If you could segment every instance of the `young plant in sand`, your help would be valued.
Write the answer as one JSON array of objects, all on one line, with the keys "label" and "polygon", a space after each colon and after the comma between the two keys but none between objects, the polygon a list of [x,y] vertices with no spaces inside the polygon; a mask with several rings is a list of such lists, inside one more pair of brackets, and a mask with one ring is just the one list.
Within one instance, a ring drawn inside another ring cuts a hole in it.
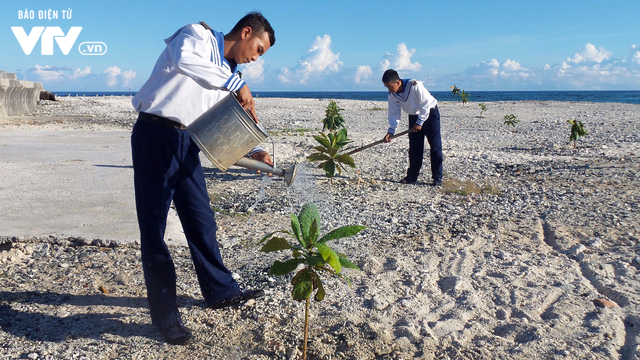
[{"label": "young plant in sand", "polygon": [[325,118],[322,120],[323,124],[323,130],[329,130],[328,134],[321,132],[313,137],[320,145],[313,147],[317,151],[306,158],[312,162],[321,161],[318,167],[324,169],[326,177],[330,178],[330,182],[333,183],[333,178],[337,169],[339,175],[341,175],[345,165],[355,168],[355,164],[354,160],[350,155],[341,153],[343,147],[351,142],[347,136],[347,130],[344,119],[341,113],[342,109],[332,100],[326,108],[325,113]]},{"label": "young plant in sand", "polygon": [[487,108],[485,104],[483,103],[479,103],[478,106],[479,106],[481,110],[480,112],[480,116],[481,118],[484,117],[483,112],[487,111]]},{"label": "young plant in sand", "polygon": [[341,113],[344,109],[339,107],[335,101],[331,100],[329,104],[325,110],[325,118],[322,120],[323,124],[323,130],[329,130],[330,132],[334,132],[341,128],[346,128],[345,121]]},{"label": "young plant in sand", "polygon": [[[341,227],[331,231],[323,236],[320,236],[320,216],[317,208],[312,201],[303,206],[298,216],[291,214],[291,231],[282,230],[270,233],[261,239],[260,244],[264,244],[260,250],[264,252],[271,252],[285,250],[292,250],[292,258],[285,261],[276,260],[270,268],[270,275],[286,275],[296,270],[301,265],[305,265],[293,277],[291,281],[293,288],[291,294],[294,300],[305,301],[305,312],[303,358],[306,359],[309,328],[309,314],[310,296],[315,292],[314,299],[319,302],[324,299],[326,292],[322,282],[321,274],[330,274],[342,278],[350,285],[350,279],[342,273],[342,268],[359,269],[356,265],[349,261],[346,255],[335,252],[327,243],[332,240],[351,236],[356,234],[366,227],[358,225],[350,225]],[[288,234],[294,241],[293,245],[285,238],[275,235],[279,233]]]},{"label": "young plant in sand", "polygon": [[351,156],[345,153],[340,153],[341,149],[346,145],[351,142],[347,137],[347,128],[343,128],[336,132],[330,132],[326,134],[322,132],[318,135],[313,135],[314,138],[320,145],[314,147],[315,152],[308,156],[307,159],[312,162],[321,161],[318,167],[323,169],[326,175],[332,184],[336,169],[340,176],[345,166],[356,167],[354,160]]},{"label": "young plant in sand", "polygon": [[469,97],[470,93],[466,92],[464,91],[466,90],[462,90],[462,92],[460,94],[461,100],[464,106],[469,100]]},{"label": "young plant in sand", "polygon": [[460,90],[454,83],[454,85],[450,87],[452,94],[452,101],[455,101],[455,96],[460,95]]},{"label": "young plant in sand", "polygon": [[514,127],[514,129],[516,125],[519,121],[515,115],[513,114],[508,114],[503,117],[505,126],[506,125],[510,125]]},{"label": "young plant in sand", "polygon": [[588,134],[584,127],[583,123],[581,121],[577,120],[570,119],[566,121],[573,126],[571,126],[571,129],[570,137],[569,142],[573,141],[574,145],[574,150],[576,147],[576,141],[581,137],[587,136]]}]

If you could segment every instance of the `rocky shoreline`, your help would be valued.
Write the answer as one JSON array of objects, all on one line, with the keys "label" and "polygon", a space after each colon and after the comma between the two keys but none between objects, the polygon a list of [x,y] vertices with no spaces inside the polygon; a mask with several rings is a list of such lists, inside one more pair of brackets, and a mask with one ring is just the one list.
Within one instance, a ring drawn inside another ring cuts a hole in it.
[{"label": "rocky shoreline", "polygon": [[[321,211],[324,231],[352,223],[369,227],[357,235],[334,242],[335,248],[349,256],[363,271],[347,271],[353,287],[328,279],[326,299],[312,304],[310,359],[640,359],[640,164],[639,105],[529,101],[489,103],[481,118],[478,104],[440,101],[446,179],[442,187],[430,187],[428,160],[417,185],[399,184],[407,164],[407,139],[398,139],[355,155],[357,167],[330,184],[319,169],[305,162],[328,100],[258,98],[256,104],[261,121],[273,139],[265,144],[280,164],[301,163],[296,183],[288,189],[280,178],[268,179],[237,168],[223,173],[209,166],[205,175],[218,222],[223,258],[243,286],[264,288],[268,296],[239,307],[214,311],[204,308],[186,246],[171,246],[177,269],[181,311],[185,323],[194,331],[195,341],[186,347],[166,345],[150,323],[137,244],[123,244],[105,234],[100,240],[62,237],[33,237],[0,233],[0,358],[56,359],[61,358],[98,359],[296,359],[302,343],[303,305],[291,300],[289,278],[269,276],[268,267],[280,254],[262,254],[254,243],[267,233],[289,227],[289,213],[297,213],[304,202],[313,200]],[[136,118],[126,97],[62,98],[56,102],[43,101],[34,116],[0,120],[0,127],[10,129],[69,129],[105,131],[130,128]],[[386,130],[385,102],[339,100],[354,147],[380,139]],[[576,150],[569,142],[568,119],[581,119],[590,135],[578,141]],[[520,121],[514,128],[503,124],[503,115],[515,114]]]}]

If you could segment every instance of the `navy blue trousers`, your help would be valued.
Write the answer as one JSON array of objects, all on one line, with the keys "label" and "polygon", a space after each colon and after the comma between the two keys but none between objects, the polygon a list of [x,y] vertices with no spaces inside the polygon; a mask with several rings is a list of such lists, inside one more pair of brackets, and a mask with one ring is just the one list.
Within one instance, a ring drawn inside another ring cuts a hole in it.
[{"label": "navy blue trousers", "polygon": [[217,226],[214,213],[210,206],[197,145],[193,143],[187,131],[138,120],[134,126],[131,139],[136,208],[140,231],[141,255],[149,305],[153,324],[160,326],[172,326],[180,317],[176,302],[176,276],[174,264],[164,240],[166,221],[171,202],[174,203],[184,231],[203,296],[205,302],[213,302],[223,300],[238,293],[239,286],[223,263],[216,237]]},{"label": "navy blue trousers", "polygon": [[[441,136],[440,114],[437,106],[431,110],[429,116],[422,126],[421,132],[409,133],[409,167],[407,171],[407,177],[418,178],[422,166],[424,154],[424,139],[427,138],[430,148],[430,155],[432,178],[435,181],[442,181],[443,173],[443,160]],[[418,115],[409,115],[409,128],[413,127],[418,119]]]}]

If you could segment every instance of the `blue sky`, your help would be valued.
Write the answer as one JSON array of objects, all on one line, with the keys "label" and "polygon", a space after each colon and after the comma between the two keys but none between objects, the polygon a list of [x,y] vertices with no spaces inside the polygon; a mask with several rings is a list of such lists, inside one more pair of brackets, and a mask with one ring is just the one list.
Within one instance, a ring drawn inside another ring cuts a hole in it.
[{"label": "blue sky", "polygon": [[[385,68],[396,68],[401,76],[422,79],[430,90],[442,91],[454,84],[468,91],[499,90],[640,90],[640,1],[592,1],[492,1],[414,0],[396,1],[333,1],[172,1],[38,1],[2,1],[0,15],[0,42],[4,45],[0,57],[0,70],[17,73],[19,79],[43,82],[43,88],[55,91],[136,91],[146,80],[164,45],[163,40],[183,25],[203,20],[215,29],[227,33],[246,12],[259,10],[267,17],[276,31],[276,44],[257,62],[240,67],[251,90],[375,90],[384,91],[380,79]],[[52,27],[58,27],[66,36],[74,26],[82,28],[68,54],[63,54]],[[11,27],[20,27],[24,36],[32,35],[33,50],[27,56]],[[80,53],[82,44],[106,44],[107,51],[102,55],[87,56]],[[44,27],[45,36],[37,40],[37,27]],[[52,43],[54,55],[42,55],[47,52]]]}]

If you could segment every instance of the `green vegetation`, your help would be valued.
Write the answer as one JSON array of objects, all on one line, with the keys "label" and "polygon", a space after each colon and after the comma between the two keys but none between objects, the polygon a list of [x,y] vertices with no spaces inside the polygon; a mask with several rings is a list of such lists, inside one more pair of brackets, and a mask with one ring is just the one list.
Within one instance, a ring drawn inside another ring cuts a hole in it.
[{"label": "green vegetation", "polygon": [[326,108],[325,113],[325,118],[322,120],[323,124],[323,130],[329,130],[329,134],[322,132],[312,137],[321,145],[313,147],[317,151],[306,158],[312,162],[320,161],[319,167],[325,171],[325,175],[329,178],[331,183],[333,183],[333,178],[337,169],[339,175],[341,175],[345,165],[355,168],[355,163],[353,158],[349,155],[342,152],[344,146],[351,142],[348,138],[346,124],[341,112],[343,109],[338,107],[333,99]]},{"label": "green vegetation", "polygon": [[460,96],[460,98],[463,103],[463,105],[469,102],[469,97],[470,93],[469,93],[464,90],[460,90],[454,83],[454,85],[450,87],[452,95],[452,101],[455,101],[455,96]]},{"label": "green vegetation", "polygon": [[469,103],[469,97],[470,93],[469,93],[464,90],[463,89],[461,93],[460,94],[461,100],[463,103],[464,106],[468,101]]},{"label": "green vegetation", "polygon": [[480,117],[484,117],[483,112],[487,111],[487,108],[485,104],[483,103],[478,103],[478,107],[479,106],[481,110],[480,113]]},{"label": "green vegetation", "polygon": [[321,161],[318,167],[324,169],[326,177],[330,178],[331,183],[333,183],[333,178],[337,169],[339,175],[341,175],[345,165],[355,168],[355,163],[353,158],[349,155],[345,153],[340,153],[341,149],[346,145],[351,142],[347,137],[347,129],[343,128],[337,132],[326,134],[320,131],[320,135],[313,135],[314,138],[320,145],[313,147],[317,151],[306,158],[312,162]]},{"label": "green vegetation", "polygon": [[211,203],[220,201],[224,198],[222,196],[216,193],[209,191],[208,190],[208,194],[210,201],[213,202]]},{"label": "green vegetation", "polygon": [[305,135],[305,133],[308,133],[314,131],[313,129],[305,128],[298,128],[296,129],[288,129],[274,130],[270,130],[269,132],[271,136],[288,136]]},{"label": "green vegetation", "polygon": [[231,211],[215,206],[211,206],[211,209],[215,212],[225,216],[236,217],[249,216],[250,212],[235,212]]},{"label": "green vegetation", "polygon": [[329,104],[325,110],[325,118],[322,120],[323,124],[323,130],[329,130],[330,132],[334,132],[341,128],[345,128],[345,121],[341,113],[343,109],[339,107],[335,101],[331,100]]},{"label": "green vegetation", "polygon": [[513,114],[508,114],[503,117],[505,126],[506,125],[510,125],[514,127],[514,129],[516,125],[519,121],[515,115]]},{"label": "green vegetation", "polygon": [[569,142],[573,141],[574,145],[574,150],[576,147],[576,141],[581,137],[587,136],[588,134],[584,127],[583,123],[580,121],[571,119],[566,121],[573,126],[571,126],[571,129]]},{"label": "green vegetation", "polygon": [[[320,216],[317,208],[312,201],[303,206],[298,216],[291,214],[291,231],[282,230],[270,233],[263,237],[259,243],[263,245],[260,251],[267,252],[272,252],[284,250],[291,250],[292,257],[285,261],[276,260],[270,268],[270,275],[286,275],[296,270],[300,264],[305,266],[293,276],[291,283],[293,287],[291,294],[294,300],[305,301],[305,312],[303,358],[306,359],[309,327],[309,311],[310,297],[315,291],[314,300],[319,301],[324,299],[326,292],[322,281],[321,274],[328,274],[337,276],[343,279],[350,285],[350,279],[341,272],[343,268],[360,269],[343,254],[335,252],[327,243],[330,241],[354,235],[366,228],[359,225],[348,225],[331,231],[323,236],[320,236]],[[285,234],[294,240],[293,245],[285,238],[275,235],[279,233]]]},{"label": "green vegetation", "polygon": [[449,88],[452,90],[452,101],[455,101],[455,96],[459,96],[460,94],[460,90],[455,84]]}]

